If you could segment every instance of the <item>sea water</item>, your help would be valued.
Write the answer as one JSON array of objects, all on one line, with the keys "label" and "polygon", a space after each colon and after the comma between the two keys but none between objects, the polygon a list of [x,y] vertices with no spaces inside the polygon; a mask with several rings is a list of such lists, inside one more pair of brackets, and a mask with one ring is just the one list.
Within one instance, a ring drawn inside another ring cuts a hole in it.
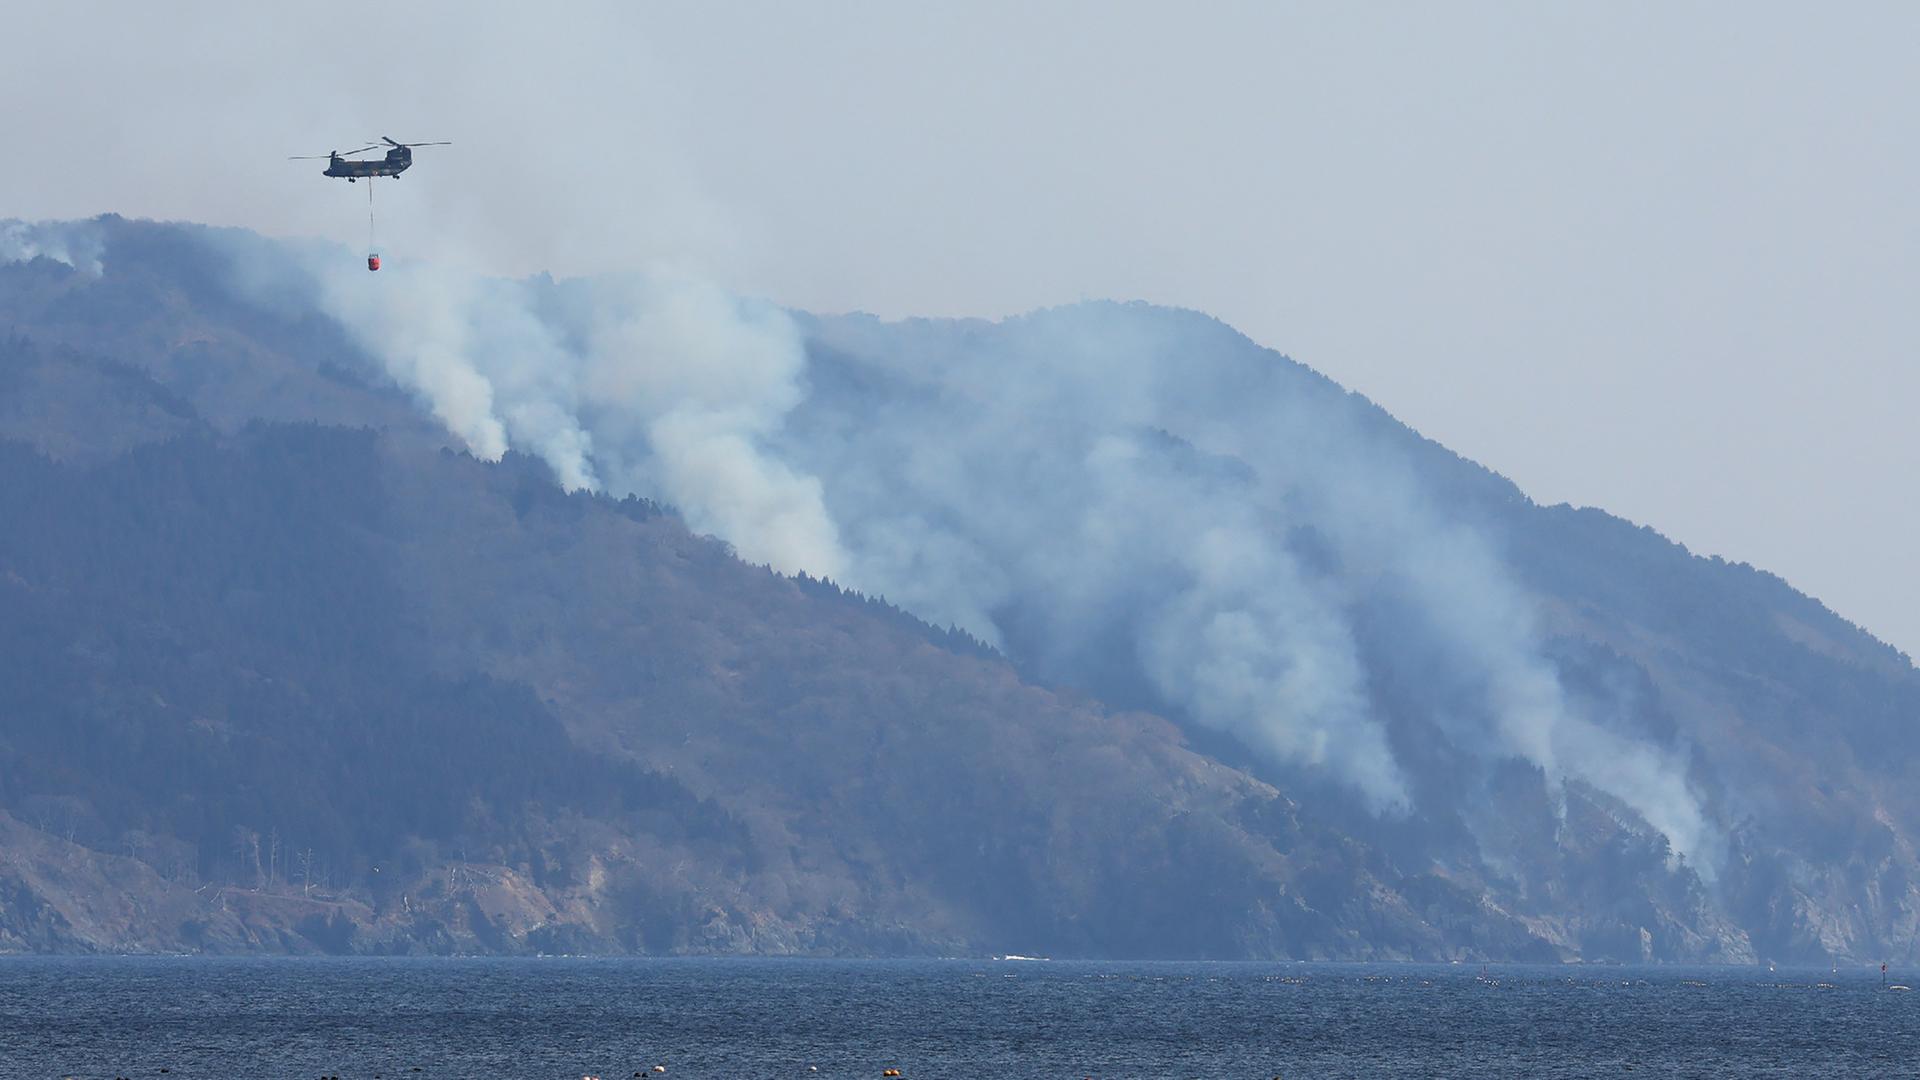
[{"label": "sea water", "polygon": [[1134,963],[720,959],[226,959],[156,958],[0,958],[0,1077],[371,1077],[628,1078],[666,1066],[665,1077],[876,1077],[895,1067],[906,1077],[1285,1077],[1920,1076],[1920,994],[1883,989],[1879,970],[1769,972],[1761,969],[1242,963]]}]

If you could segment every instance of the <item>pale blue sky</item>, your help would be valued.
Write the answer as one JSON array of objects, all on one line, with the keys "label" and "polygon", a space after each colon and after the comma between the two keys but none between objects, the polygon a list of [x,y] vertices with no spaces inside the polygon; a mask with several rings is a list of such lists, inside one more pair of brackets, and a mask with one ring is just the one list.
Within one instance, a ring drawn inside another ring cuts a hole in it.
[{"label": "pale blue sky", "polygon": [[457,140],[378,193],[389,256],[475,259],[503,272],[575,272],[670,262],[799,307],[904,314],[1002,314],[1085,297],[1141,298],[1204,309],[1375,399],[1425,433],[1511,476],[1537,499],[1603,506],[1708,552],[1770,568],[1905,649],[1920,650],[1920,577],[1909,551],[1920,530],[1920,442],[1910,419],[1920,388],[1920,147],[1920,4],[599,4],[318,5],[73,3],[12,12],[0,136],[12,150],[0,216],[71,217],[109,210],[364,242],[364,191],[317,177],[319,163],[282,160],[375,136]]}]

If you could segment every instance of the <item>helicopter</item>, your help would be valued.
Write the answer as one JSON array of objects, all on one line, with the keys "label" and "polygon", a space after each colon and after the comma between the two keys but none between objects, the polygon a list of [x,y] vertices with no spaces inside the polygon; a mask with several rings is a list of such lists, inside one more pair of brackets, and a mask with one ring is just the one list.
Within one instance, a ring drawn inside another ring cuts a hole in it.
[{"label": "helicopter", "polygon": [[[382,135],[380,140],[389,146],[382,159],[354,160],[352,156],[380,148],[378,142],[344,153],[334,150],[325,156],[329,163],[323,174],[328,177],[347,179],[351,184],[361,178],[368,178],[368,247],[374,248],[373,179],[377,177],[396,178],[412,165],[413,148],[423,146],[444,146],[453,144],[446,141],[403,143]],[[376,272],[382,267],[381,258],[376,249],[367,256],[367,270]],[[290,157],[289,160],[316,160],[320,155]]]},{"label": "helicopter", "polygon": [[[335,178],[345,178],[351,183],[362,177],[397,177],[412,165],[412,149],[419,146],[452,145],[451,141],[402,143],[383,136],[379,139],[390,147],[381,159],[351,160],[351,156],[381,148],[378,142],[343,153],[336,150],[324,156],[330,162],[322,175]],[[318,160],[323,155],[292,156],[288,160]]]}]

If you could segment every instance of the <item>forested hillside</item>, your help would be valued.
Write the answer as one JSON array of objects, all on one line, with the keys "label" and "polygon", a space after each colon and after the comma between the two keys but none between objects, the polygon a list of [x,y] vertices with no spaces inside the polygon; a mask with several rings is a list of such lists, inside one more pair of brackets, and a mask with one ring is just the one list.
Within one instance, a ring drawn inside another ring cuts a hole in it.
[{"label": "forested hillside", "polygon": [[[0,564],[6,568],[1,797],[14,826],[45,834],[11,856],[17,892],[6,929],[21,947],[932,951],[1024,947],[1178,955],[1441,948],[1440,936],[1411,917],[1387,944],[1357,943],[1329,916],[1283,898],[1296,851],[1355,875],[1337,837],[1305,833],[1276,791],[1183,750],[1171,726],[1030,689],[976,643],[822,583],[749,568],[651,503],[560,493],[538,464],[515,456],[495,466],[354,429],[301,424],[253,424],[225,436],[201,424],[87,467],[58,462],[19,441],[5,446]],[[15,339],[5,357],[16,376],[73,361]],[[138,373],[120,372],[127,390],[173,400]],[[138,890],[122,896],[101,880],[139,870]]]},{"label": "forested hillside", "polygon": [[[600,951],[1751,960],[1900,957],[1913,951],[1920,802],[1911,794],[1920,681],[1907,659],[1764,572],[1706,559],[1599,511],[1536,506],[1504,479],[1423,439],[1366,401],[1199,315],[1137,306],[1083,305],[996,323],[792,317],[737,311],[688,331],[706,296],[603,281],[487,285],[466,349],[489,360],[490,413],[466,410],[473,371],[425,368],[443,343],[409,338],[407,308],[377,307],[378,336],[335,309],[385,300],[309,277],[304,254],[247,235],[109,219],[76,225],[95,246],[0,263],[0,948],[61,950]],[[566,356],[642,356],[555,389]],[[449,289],[394,277],[427,322]]]}]

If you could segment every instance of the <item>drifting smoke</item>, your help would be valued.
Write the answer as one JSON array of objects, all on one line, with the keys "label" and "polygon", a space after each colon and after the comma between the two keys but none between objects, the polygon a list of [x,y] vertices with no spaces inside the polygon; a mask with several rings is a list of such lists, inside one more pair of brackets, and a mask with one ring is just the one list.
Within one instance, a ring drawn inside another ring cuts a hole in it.
[{"label": "drifting smoke", "polygon": [[[823,476],[860,584],[927,616],[996,634],[1023,625],[1016,655],[1069,679],[1103,667],[1097,651],[1126,648],[1158,698],[1285,761],[1330,769],[1380,812],[1406,807],[1412,799],[1372,691],[1374,675],[1410,642],[1441,657],[1463,691],[1426,718],[1473,755],[1522,757],[1555,778],[1575,776],[1627,803],[1709,871],[1718,841],[1689,788],[1678,756],[1623,738],[1576,712],[1541,650],[1529,602],[1480,533],[1446,513],[1417,479],[1389,421],[1349,394],[1203,317],[1139,306],[1085,305],[990,325],[951,327],[834,319],[815,330],[819,390],[797,410],[781,452]],[[1362,649],[1356,613],[1380,595],[1411,614],[1387,655]],[[830,390],[839,386],[887,386],[884,403]]]},{"label": "drifting smoke", "polygon": [[37,258],[47,258],[94,276],[100,275],[102,247],[98,232],[86,223],[54,222],[27,222],[11,219],[0,220],[0,263],[25,262]]},{"label": "drifting smoke", "polygon": [[848,563],[824,504],[822,483],[769,451],[769,443],[800,399],[806,356],[790,316],[771,305],[742,301],[705,282],[675,275],[612,277],[558,284],[544,278],[513,283],[426,267],[392,267],[376,276],[341,265],[335,251],[314,251],[295,268],[264,263],[262,249],[241,237],[221,236],[242,292],[257,301],[286,304],[293,295],[316,297],[323,311],[341,323],[393,381],[411,393],[476,456],[495,461],[511,447],[540,457],[565,488],[653,496],[675,505],[693,528],[727,539],[743,558],[781,570],[844,577]]},{"label": "drifting smoke", "polygon": [[[496,458],[512,446],[540,456],[566,487],[658,496],[752,561],[829,577],[995,643],[1038,672],[1085,682],[1136,680],[1154,702],[1226,731],[1283,764],[1326,770],[1380,814],[1407,811],[1414,800],[1375,690],[1380,671],[1401,650],[1435,656],[1456,688],[1423,719],[1469,755],[1526,759],[1553,779],[1578,778],[1631,806],[1709,873],[1719,839],[1690,789],[1679,753],[1632,739],[1579,712],[1541,651],[1530,602],[1482,535],[1423,487],[1385,417],[1326,381],[1199,316],[1135,306],[1082,305],[995,324],[806,320],[673,275],[503,283],[422,267],[367,274],[330,251],[304,269],[324,309],[479,457]],[[1360,613],[1387,599],[1399,613],[1393,650],[1365,648]]]}]

